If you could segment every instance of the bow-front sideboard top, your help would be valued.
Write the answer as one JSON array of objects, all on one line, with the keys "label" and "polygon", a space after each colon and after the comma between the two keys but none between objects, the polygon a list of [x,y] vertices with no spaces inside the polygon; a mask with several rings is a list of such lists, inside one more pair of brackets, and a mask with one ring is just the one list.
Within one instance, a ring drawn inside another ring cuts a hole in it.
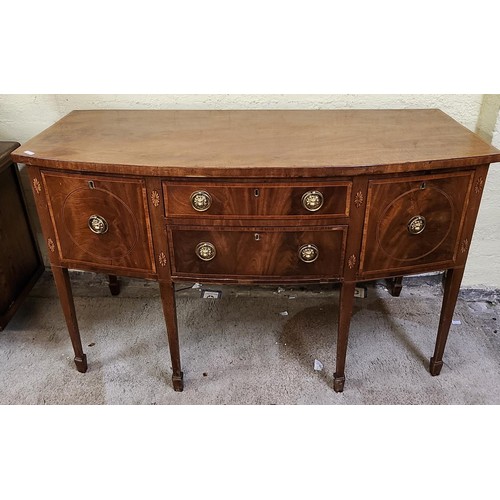
[{"label": "bow-front sideboard top", "polygon": [[443,354],[490,162],[500,161],[500,152],[439,110],[189,111],[90,110],[71,113],[12,153],[13,160],[27,165],[58,292],[75,353],[76,368],[84,373],[87,369],[74,307],[68,268],[110,273],[112,291],[117,294],[116,274],[158,280],[166,322],[175,390],[183,390],[174,284],[181,281],[224,284],[340,283],[339,315],[334,390],[343,391],[348,334],[356,282],[434,271],[446,271],[442,309],[434,354],[430,361],[430,374],[438,376],[443,364]]}]

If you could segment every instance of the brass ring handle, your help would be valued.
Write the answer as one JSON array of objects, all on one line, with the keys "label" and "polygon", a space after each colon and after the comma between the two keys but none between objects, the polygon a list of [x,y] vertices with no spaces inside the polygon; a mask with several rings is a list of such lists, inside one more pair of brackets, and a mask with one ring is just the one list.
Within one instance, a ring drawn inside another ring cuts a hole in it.
[{"label": "brass ring handle", "polygon": [[319,256],[319,251],[316,245],[312,244],[306,244],[301,246],[298,252],[299,257],[303,262],[307,263],[311,263],[317,260]]},{"label": "brass ring handle", "polygon": [[108,230],[108,224],[105,218],[101,216],[97,215],[91,215],[88,220],[88,226],[93,233],[98,234],[105,234]]},{"label": "brass ring handle", "polygon": [[407,225],[408,232],[413,235],[415,235],[419,234],[423,232],[426,226],[426,220],[424,216],[418,215],[419,216],[415,216],[410,219]]},{"label": "brass ring handle", "polygon": [[209,209],[212,203],[212,197],[208,192],[204,191],[196,191],[191,194],[190,200],[192,207],[197,211],[205,211]]},{"label": "brass ring handle", "polygon": [[323,194],[321,192],[313,190],[314,191],[309,191],[303,194],[302,199],[302,204],[306,210],[314,212],[318,210],[323,206],[324,200]]},{"label": "brass ring handle", "polygon": [[213,259],[216,255],[216,251],[215,247],[212,243],[208,242],[200,242],[196,247],[195,252],[198,258],[204,261],[209,261]]}]

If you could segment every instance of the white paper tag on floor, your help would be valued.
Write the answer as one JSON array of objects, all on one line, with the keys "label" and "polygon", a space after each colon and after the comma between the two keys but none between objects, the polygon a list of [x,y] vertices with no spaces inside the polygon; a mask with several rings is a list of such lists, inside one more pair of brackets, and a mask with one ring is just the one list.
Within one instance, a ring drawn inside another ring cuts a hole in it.
[{"label": "white paper tag on floor", "polygon": [[314,362],[314,369],[315,371],[319,371],[323,370],[323,365],[319,360],[315,359]]},{"label": "white paper tag on floor", "polygon": [[452,320],[452,324],[455,325],[461,325],[461,321],[459,320]]}]

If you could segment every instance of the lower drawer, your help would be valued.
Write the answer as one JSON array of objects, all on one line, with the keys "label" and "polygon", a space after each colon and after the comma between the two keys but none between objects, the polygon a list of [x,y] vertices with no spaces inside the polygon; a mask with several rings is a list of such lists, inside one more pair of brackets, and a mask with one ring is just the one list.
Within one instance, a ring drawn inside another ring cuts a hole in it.
[{"label": "lower drawer", "polygon": [[321,279],[328,279],[340,277],[342,269],[347,230],[347,226],[332,226],[303,229],[297,228],[240,228],[230,227],[209,229],[205,227],[178,226],[169,229],[172,276],[235,277],[293,277]]}]

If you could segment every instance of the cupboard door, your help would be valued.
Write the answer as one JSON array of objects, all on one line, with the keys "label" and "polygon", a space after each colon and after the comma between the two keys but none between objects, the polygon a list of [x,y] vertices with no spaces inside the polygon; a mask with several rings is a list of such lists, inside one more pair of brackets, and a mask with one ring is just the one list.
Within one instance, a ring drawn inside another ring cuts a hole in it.
[{"label": "cupboard door", "polygon": [[391,179],[369,181],[367,205],[364,228],[359,274],[366,277],[389,271],[418,272],[420,267],[431,264],[441,268],[453,265],[456,258],[457,247],[466,211],[473,174],[473,171],[454,174],[420,176],[399,180]]},{"label": "cupboard door", "polygon": [[152,247],[144,185],[141,179],[116,179],[87,175],[73,175],[43,172],[42,177],[46,187],[50,212],[57,237],[57,244],[62,261],[81,262],[125,269],[146,270],[153,271]]}]

